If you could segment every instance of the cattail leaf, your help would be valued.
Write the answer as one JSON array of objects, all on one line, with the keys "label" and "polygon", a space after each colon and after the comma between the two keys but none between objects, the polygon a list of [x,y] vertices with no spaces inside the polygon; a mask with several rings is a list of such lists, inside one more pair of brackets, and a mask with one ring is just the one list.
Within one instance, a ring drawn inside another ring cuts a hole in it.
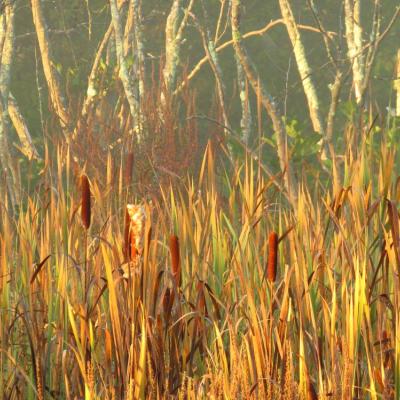
[{"label": "cattail leaf", "polygon": [[399,222],[399,217],[398,213],[397,208],[393,201],[387,199],[388,210],[390,226],[392,234],[393,241],[393,245],[398,271],[400,271],[400,245]]},{"label": "cattail leaf", "polygon": [[43,266],[46,262],[51,256],[51,254],[48,255],[48,256],[43,259],[40,263],[36,265],[31,278],[30,280],[30,284],[33,284],[37,276],[41,270]]}]

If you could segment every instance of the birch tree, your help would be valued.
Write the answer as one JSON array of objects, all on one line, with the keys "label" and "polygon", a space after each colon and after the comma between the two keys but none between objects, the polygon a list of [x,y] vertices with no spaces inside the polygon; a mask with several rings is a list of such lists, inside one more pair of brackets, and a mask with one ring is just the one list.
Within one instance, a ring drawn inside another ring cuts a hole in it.
[{"label": "birch tree", "polygon": [[[320,102],[313,79],[313,73],[306,56],[306,53],[300,32],[295,21],[293,13],[290,4],[288,0],[279,0],[281,12],[292,44],[297,66],[307,101],[310,117],[314,131],[321,135],[325,139],[325,131],[323,121],[320,110]],[[321,147],[324,145],[322,139],[320,142]],[[326,155],[324,149],[322,149],[325,159]]]},{"label": "birch tree", "polygon": [[119,68],[119,76],[123,85],[126,97],[128,101],[131,115],[133,119],[135,127],[134,130],[136,132],[138,141],[141,142],[140,113],[140,104],[137,93],[135,96],[135,91],[130,78],[125,55],[124,44],[122,30],[122,25],[118,9],[116,0],[110,0],[110,6],[114,31],[116,50]]},{"label": "birch tree", "polygon": [[32,14],[40,50],[44,74],[46,79],[47,84],[52,105],[60,123],[62,129],[67,138],[70,136],[72,126],[67,104],[66,96],[62,87],[60,77],[55,65],[51,43],[48,36],[48,30],[43,11],[43,7],[42,0],[31,0]]},{"label": "birch tree", "polygon": [[399,117],[400,117],[400,48],[397,53],[397,62],[396,69],[395,82],[396,102],[396,116]]},{"label": "birch tree", "polygon": [[165,34],[165,65],[163,71],[165,85],[168,91],[172,93],[175,89],[176,83],[177,82],[178,68],[181,63],[180,57],[183,39],[184,39],[183,34],[187,24],[189,16],[194,4],[194,0],[191,0],[185,10],[183,8],[184,0],[173,0],[173,2],[168,16],[166,21]]},{"label": "birch tree", "polygon": [[363,95],[363,90],[365,71],[365,67],[363,49],[363,30],[361,20],[361,0],[345,0],[344,4],[345,16],[346,37],[348,49],[348,56],[352,66],[354,91],[357,104],[361,104]]},{"label": "birch tree", "polygon": [[5,180],[7,190],[9,194],[12,206],[15,208],[19,201],[20,179],[16,168],[13,163],[9,141],[10,123],[8,106],[10,89],[11,69],[14,53],[14,41],[15,37],[14,28],[15,2],[6,2],[3,9],[3,12],[0,17],[0,49],[1,53],[0,72],[0,98],[1,102],[0,127],[0,162]]}]

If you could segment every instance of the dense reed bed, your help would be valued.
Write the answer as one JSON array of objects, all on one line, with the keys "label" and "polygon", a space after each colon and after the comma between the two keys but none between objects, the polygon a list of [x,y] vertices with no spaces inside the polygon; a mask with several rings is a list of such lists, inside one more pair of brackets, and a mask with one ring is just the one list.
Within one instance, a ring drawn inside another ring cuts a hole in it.
[{"label": "dense reed bed", "polygon": [[184,184],[160,187],[160,197],[141,202],[131,189],[120,189],[110,180],[101,183],[89,176],[72,177],[68,154],[64,165],[59,159],[57,175],[47,181],[47,190],[28,199],[18,216],[12,217],[5,205],[1,204],[0,253],[0,399],[155,399],[159,398],[212,399],[391,399],[400,397],[400,331],[399,301],[400,242],[397,204],[400,194],[394,168],[394,154],[383,145],[381,158],[369,163],[364,152],[354,159],[350,154],[344,162],[344,184],[321,189],[318,181],[301,187],[297,205],[291,208],[272,180],[266,177],[257,164],[248,159],[229,173],[217,175],[213,152],[209,145],[198,176],[187,179]]}]

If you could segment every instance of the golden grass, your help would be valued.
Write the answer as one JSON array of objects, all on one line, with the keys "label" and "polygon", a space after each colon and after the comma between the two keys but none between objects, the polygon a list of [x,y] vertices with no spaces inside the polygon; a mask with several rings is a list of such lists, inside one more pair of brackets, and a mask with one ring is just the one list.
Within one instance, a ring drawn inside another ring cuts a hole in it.
[{"label": "golden grass", "polygon": [[[250,160],[239,166],[230,174],[217,176],[212,151],[207,150],[198,179],[188,179],[186,185],[174,188],[163,185],[160,200],[142,204],[145,216],[139,231],[142,237],[132,239],[132,228],[123,191],[102,190],[102,182],[82,180],[82,226],[77,215],[80,204],[79,192],[67,192],[61,182],[71,188],[67,170],[59,162],[57,186],[47,192],[48,202],[41,196],[30,198],[14,219],[5,206],[1,207],[0,256],[0,398],[22,399],[143,399],[147,398],[216,399],[393,399],[400,394],[400,331],[399,301],[400,241],[393,154],[383,147],[381,159],[368,164],[363,154],[357,159],[345,159],[345,185],[322,192],[303,184],[295,211],[289,208],[283,196]],[[82,238],[89,228],[87,246]],[[132,245],[138,250],[132,259]],[[375,177],[372,168],[380,168]],[[87,206],[91,191],[92,203]]]}]

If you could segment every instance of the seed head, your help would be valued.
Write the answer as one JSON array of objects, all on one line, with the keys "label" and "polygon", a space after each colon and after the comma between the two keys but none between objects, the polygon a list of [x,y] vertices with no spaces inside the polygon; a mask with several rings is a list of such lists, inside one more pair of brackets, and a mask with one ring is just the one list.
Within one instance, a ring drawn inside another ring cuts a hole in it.
[{"label": "seed head", "polygon": [[271,232],[269,236],[269,252],[268,256],[267,273],[267,279],[271,282],[275,282],[276,278],[277,271],[278,241],[278,236],[276,232]]},{"label": "seed head", "polygon": [[180,275],[180,259],[179,244],[179,240],[177,236],[173,235],[171,235],[169,241],[169,245],[171,256],[172,274],[174,278],[177,287],[179,287],[181,278]]},{"label": "seed head", "polygon": [[86,175],[82,175],[81,180],[81,216],[83,225],[87,231],[89,229],[91,221],[91,197],[90,184],[87,176]]}]

